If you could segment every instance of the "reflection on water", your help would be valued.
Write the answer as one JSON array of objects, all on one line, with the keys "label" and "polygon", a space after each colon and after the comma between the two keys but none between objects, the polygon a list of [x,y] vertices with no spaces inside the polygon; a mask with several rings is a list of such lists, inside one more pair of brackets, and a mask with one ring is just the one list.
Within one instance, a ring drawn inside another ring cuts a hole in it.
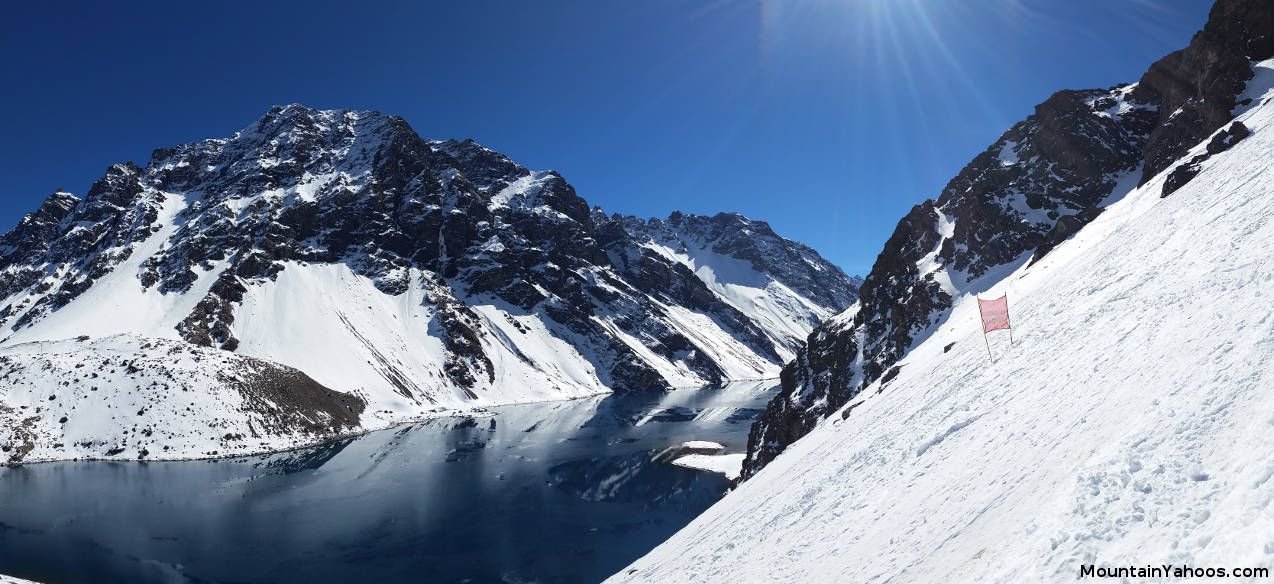
[{"label": "reflection on water", "polygon": [[728,485],[724,477],[668,465],[681,441],[698,439],[722,442],[731,451],[743,451],[749,424],[775,389],[772,382],[663,393],[632,393],[581,400],[501,407],[492,418],[430,420],[296,452],[219,461],[55,463],[0,469],[0,573],[58,582],[183,583],[228,582],[597,582],[651,549],[713,503]]}]

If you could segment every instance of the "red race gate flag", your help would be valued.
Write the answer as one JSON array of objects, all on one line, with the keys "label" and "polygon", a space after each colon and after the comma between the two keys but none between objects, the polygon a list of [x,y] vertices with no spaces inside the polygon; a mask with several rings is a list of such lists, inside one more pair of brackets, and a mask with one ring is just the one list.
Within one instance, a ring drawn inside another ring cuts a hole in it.
[{"label": "red race gate flag", "polygon": [[978,299],[982,322],[984,329],[984,333],[1001,329],[1010,329],[1008,311],[1007,294],[997,299],[989,300]]}]

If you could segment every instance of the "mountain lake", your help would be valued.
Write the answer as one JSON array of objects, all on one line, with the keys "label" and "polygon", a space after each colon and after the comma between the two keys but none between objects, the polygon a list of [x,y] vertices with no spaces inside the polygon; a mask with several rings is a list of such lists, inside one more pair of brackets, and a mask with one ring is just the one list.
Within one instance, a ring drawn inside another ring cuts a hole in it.
[{"label": "mountain lake", "polygon": [[0,573],[52,583],[211,583],[487,582],[596,583],[645,554],[718,500],[729,486],[724,475],[673,466],[684,442],[699,439],[723,444],[727,453],[744,452],[750,425],[777,389],[776,380],[664,392],[631,392],[584,399],[491,408],[492,417],[442,418],[400,426],[304,450],[233,459],[171,462],[100,461],[43,463],[0,469]]}]

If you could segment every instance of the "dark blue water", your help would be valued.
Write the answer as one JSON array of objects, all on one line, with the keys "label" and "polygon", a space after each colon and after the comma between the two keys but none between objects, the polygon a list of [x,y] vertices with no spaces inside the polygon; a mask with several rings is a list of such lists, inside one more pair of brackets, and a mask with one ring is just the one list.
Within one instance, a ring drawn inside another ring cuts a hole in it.
[{"label": "dark blue water", "polygon": [[698,439],[722,442],[730,453],[744,450],[749,425],[774,390],[768,383],[721,388],[618,395],[582,400],[497,408],[495,417],[428,421],[292,453],[217,461],[52,463],[0,469],[0,573],[49,582],[140,583],[532,582],[555,583],[598,582],[649,551],[716,501],[728,486],[724,477],[668,464],[681,442]]}]

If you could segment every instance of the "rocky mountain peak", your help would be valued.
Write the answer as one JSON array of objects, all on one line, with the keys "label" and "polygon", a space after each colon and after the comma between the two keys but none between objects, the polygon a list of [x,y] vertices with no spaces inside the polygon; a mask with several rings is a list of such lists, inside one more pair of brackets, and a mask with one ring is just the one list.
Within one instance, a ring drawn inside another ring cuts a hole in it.
[{"label": "rocky mountain peak", "polygon": [[294,188],[304,177],[337,174],[362,175],[390,160],[418,162],[429,157],[431,151],[426,144],[401,118],[368,111],[340,110],[315,110],[296,105],[274,107],[255,123],[227,138],[206,140],[154,151],[146,170],[148,177],[162,189],[183,190],[210,174],[235,189],[219,194],[231,199],[255,194],[264,190]]},{"label": "rocky mountain peak", "polygon": [[58,190],[48,197],[35,212],[24,217],[23,223],[30,222],[49,223],[54,224],[58,223],[68,215],[80,201],[79,197],[69,192]]},{"label": "rocky mountain peak", "polygon": [[[655,238],[642,221],[612,218],[590,206],[558,172],[528,169],[472,140],[424,140],[400,117],[356,110],[316,110],[293,104],[271,108],[262,118],[230,136],[156,149],[146,167],[114,164],[82,200],[58,193],[0,242],[0,323],[11,342],[123,333],[171,338],[283,362],[340,391],[355,383],[378,411],[417,413],[428,407],[562,397],[615,389],[650,389],[773,376],[818,320],[850,305],[856,293],[842,273],[806,246],[784,239],[765,224],[727,213],[710,218],[679,214],[668,233]],[[339,354],[300,350],[318,338]],[[113,306],[120,318],[93,318],[96,306]],[[307,306],[303,317],[288,316],[298,303]]]},{"label": "rocky mountain peak", "polygon": [[431,147],[446,154],[455,160],[454,165],[479,189],[492,194],[493,189],[502,188],[518,179],[530,175],[531,171],[517,164],[503,154],[480,145],[470,137],[462,141],[450,140],[429,142]]}]

